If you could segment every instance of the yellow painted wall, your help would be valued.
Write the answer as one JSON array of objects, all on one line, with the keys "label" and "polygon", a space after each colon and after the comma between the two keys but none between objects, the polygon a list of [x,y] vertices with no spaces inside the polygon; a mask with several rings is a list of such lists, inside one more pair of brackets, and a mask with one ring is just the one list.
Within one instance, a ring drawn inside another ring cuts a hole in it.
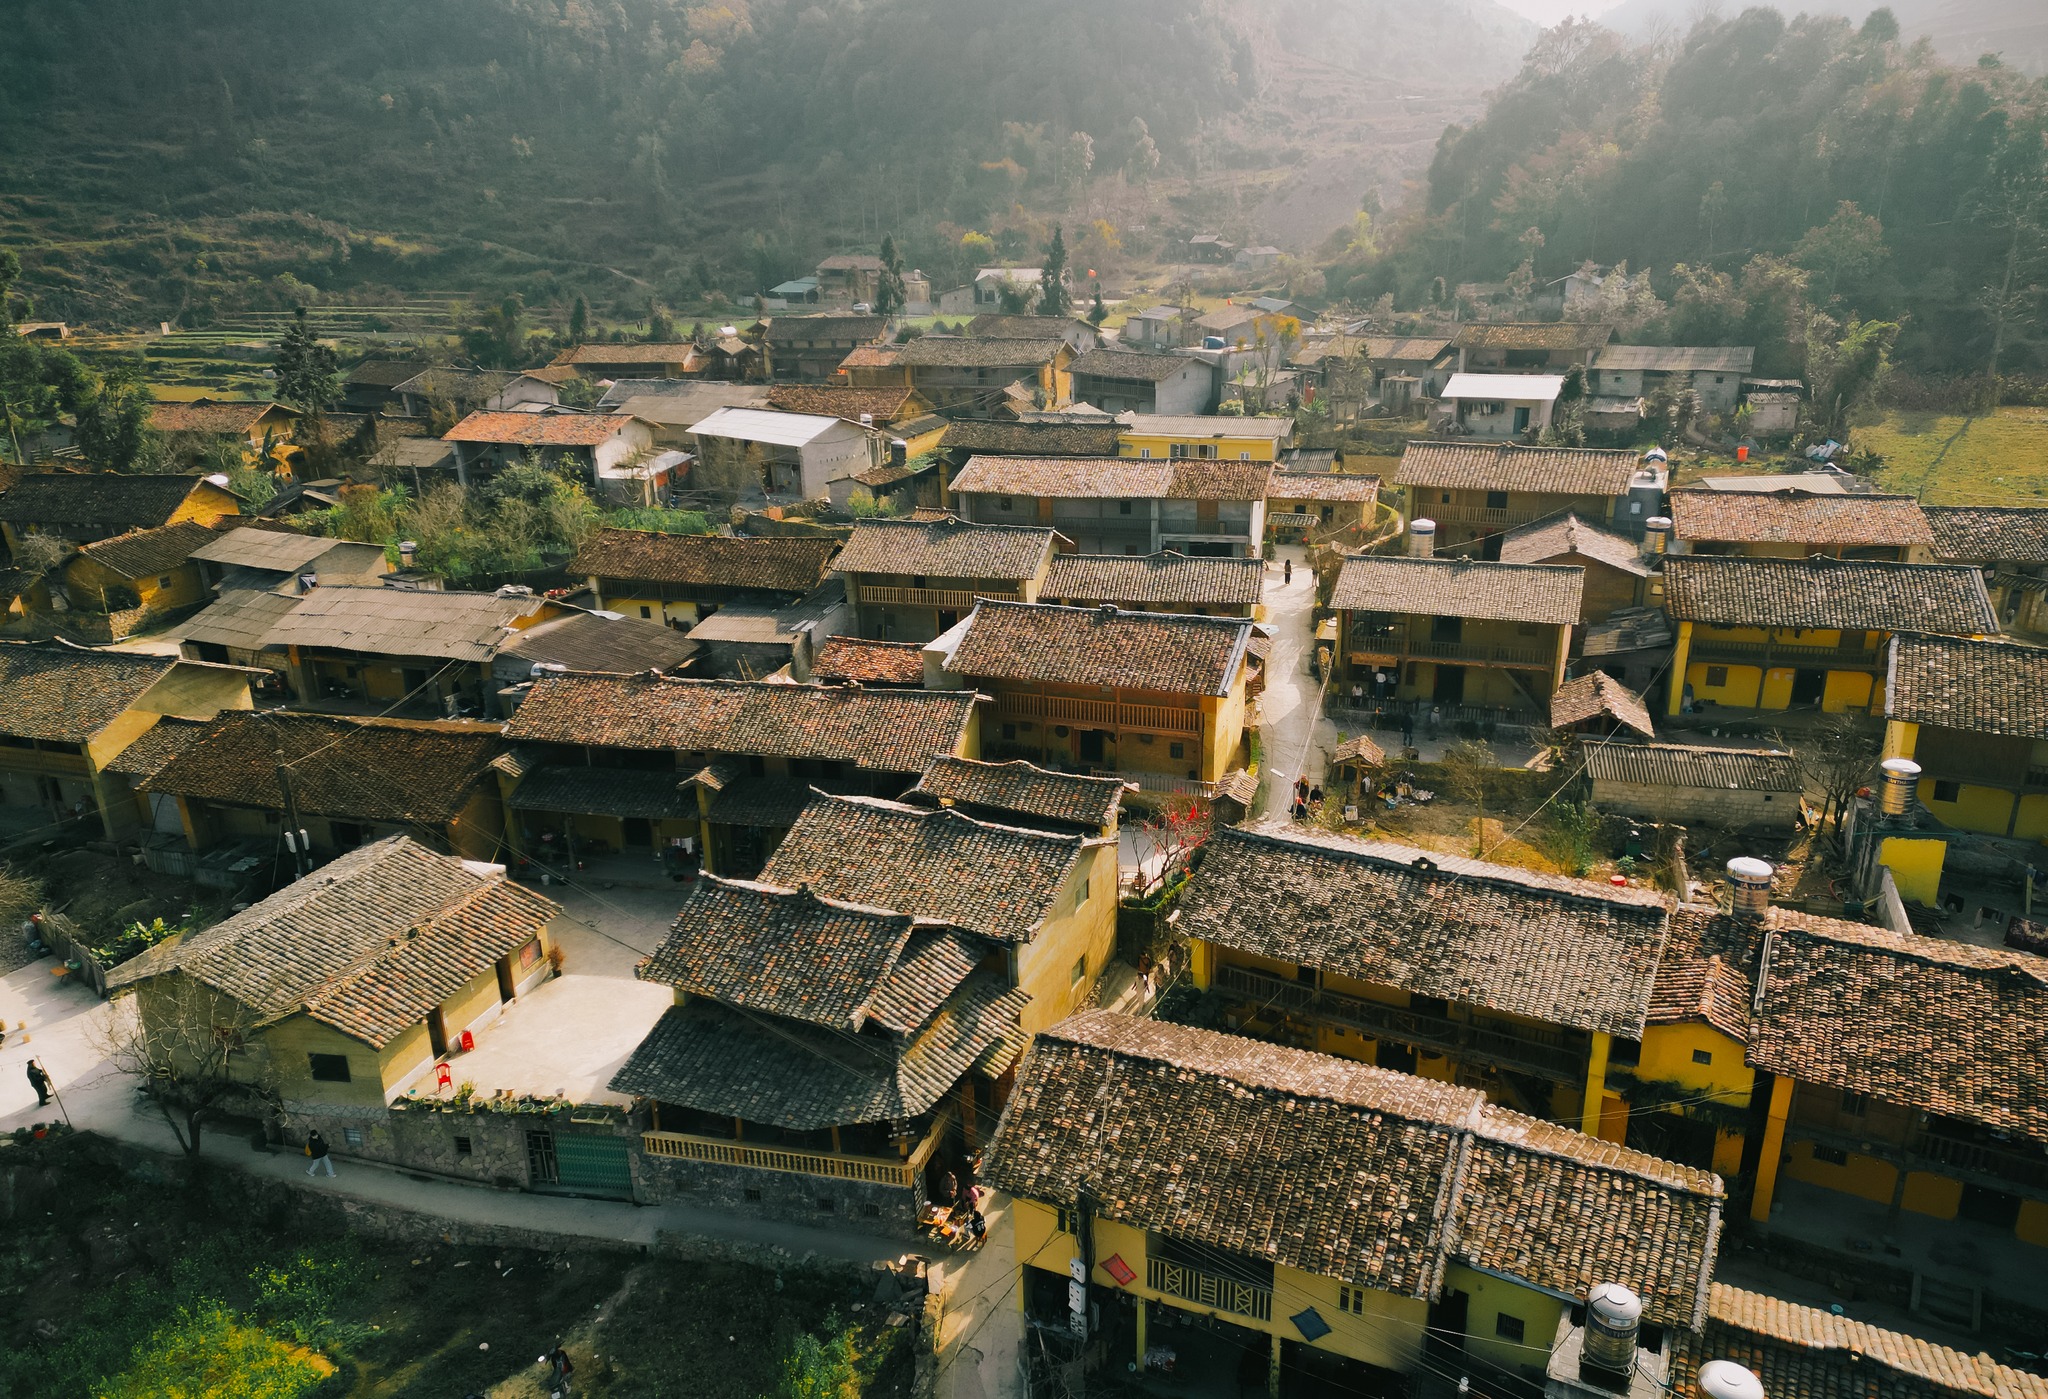
[{"label": "yellow painted wall", "polygon": [[1912,757],[1915,751],[1920,726],[1916,723],[1893,719],[1886,722],[1882,759]]},{"label": "yellow painted wall", "polygon": [[2021,1203],[2020,1213],[2015,1227],[2015,1234],[2021,1241],[2048,1248],[2048,1202],[2037,1200],[2026,1200]]},{"label": "yellow painted wall", "polygon": [[463,1030],[477,1027],[480,1020],[495,1013],[501,1003],[495,964],[488,966],[468,984],[444,1001],[442,1007],[444,1024],[452,1047],[458,1040]]},{"label": "yellow painted wall", "polygon": [[1876,689],[1875,677],[1865,672],[1831,671],[1827,674],[1821,707],[1825,712],[1836,713],[1869,709]]},{"label": "yellow painted wall", "polygon": [[194,489],[164,523],[168,524],[191,520],[211,525],[223,518],[241,514],[239,499],[231,493],[203,481],[196,484]]},{"label": "yellow painted wall", "polygon": [[[1567,1304],[1560,1299],[1519,1284],[1453,1264],[1445,1271],[1445,1291],[1464,1291],[1469,1298],[1466,1353],[1509,1370],[1542,1371]],[[1499,1337],[1496,1332],[1496,1318],[1503,1313],[1523,1321],[1523,1339],[1519,1344]]]},{"label": "yellow painted wall", "polygon": [[1850,1153],[1842,1166],[1814,1159],[1812,1142],[1794,1141],[1790,1148],[1790,1158],[1784,1166],[1784,1174],[1790,1178],[1888,1205],[1896,1185],[1896,1169],[1882,1160]]},{"label": "yellow painted wall", "polygon": [[[1935,798],[1936,779],[1923,777],[1917,785],[1917,795],[1933,814],[1946,825],[1965,830],[2004,835],[2012,819],[2015,794],[1995,788],[1960,783],[1955,801],[1942,801]],[[2016,780],[2024,774],[2015,774]]]},{"label": "yellow painted wall", "polygon": [[2048,797],[2040,794],[2028,794],[2021,797],[2018,815],[2012,833],[2019,838],[2048,840]]},{"label": "yellow painted wall", "polygon": [[[601,608],[619,612],[627,616],[660,622],[675,621],[685,628],[694,626],[702,617],[699,603],[689,600],[664,600],[638,590],[627,580],[602,580],[592,576],[589,583],[598,592]],[[619,588],[617,592],[610,591],[613,586]]]},{"label": "yellow painted wall", "polygon": [[[1017,950],[1018,985],[1033,997],[1019,1019],[1022,1027],[1032,1035],[1067,1017],[1078,1008],[1114,954],[1117,908],[1117,846],[1112,840],[1090,847],[1077,863],[1059,897],[1055,911],[1031,942]],[[1085,972],[1078,985],[1071,978],[1075,961],[1084,961]]]},{"label": "yellow painted wall", "polygon": [[1930,907],[1937,905],[1940,879],[1946,852],[1946,842],[1942,840],[1901,837],[1886,837],[1879,846],[1879,861],[1891,870],[1902,899]]},{"label": "yellow painted wall", "polygon": [[1963,1189],[1961,1182],[1946,1177],[1925,1172],[1909,1172],[1902,1202],[1903,1209],[1944,1219],[1954,1219],[1958,1213]]},{"label": "yellow painted wall", "polygon": [[1170,459],[1173,446],[1180,445],[1190,450],[1213,445],[1219,459],[1234,461],[1248,457],[1251,461],[1270,462],[1276,460],[1276,443],[1271,437],[1248,437],[1178,436],[1167,434],[1126,435],[1121,436],[1120,455],[1132,458],[1148,455],[1153,459]]},{"label": "yellow painted wall", "polygon": [[[378,1107],[387,1101],[387,1085],[393,1081],[389,1069],[398,1064],[417,1064],[427,1059],[427,1041],[424,1023],[408,1029],[382,1053],[304,1015],[295,1015],[264,1031],[262,1037],[275,1069],[278,1090],[287,1100],[337,1106]],[[349,1061],[351,1078],[347,1083],[315,1081],[310,1077],[309,1054],[345,1055]]]}]

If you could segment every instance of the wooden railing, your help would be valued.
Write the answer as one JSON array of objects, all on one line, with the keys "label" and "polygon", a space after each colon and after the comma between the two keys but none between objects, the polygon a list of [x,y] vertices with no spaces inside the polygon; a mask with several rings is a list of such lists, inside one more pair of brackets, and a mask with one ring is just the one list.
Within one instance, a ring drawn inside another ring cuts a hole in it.
[{"label": "wooden railing", "polygon": [[849,590],[849,601],[858,604],[919,606],[965,612],[971,610],[978,599],[1017,601],[1022,599],[1017,589],[995,589],[957,590],[885,586],[856,583]]},{"label": "wooden railing", "polygon": [[1917,1157],[1961,1170],[2038,1189],[2048,1189],[2048,1158],[2016,1152],[1991,1145],[1958,1140],[1923,1130],[1914,1136],[1910,1150]]},{"label": "wooden railing", "polygon": [[1786,664],[1835,669],[1875,669],[1885,664],[1886,653],[1883,648],[1843,647],[1769,642],[1747,642],[1695,637],[1687,657],[1694,662],[1712,661],[1768,666]]},{"label": "wooden railing", "polygon": [[1538,648],[1495,645],[1479,642],[1445,642],[1419,640],[1406,642],[1401,650],[1404,656],[1437,660],[1445,660],[1548,669],[1556,663],[1555,653]]},{"label": "wooden railing", "polygon": [[643,1151],[649,1155],[747,1168],[849,1180],[916,1190],[920,1175],[943,1134],[947,1119],[944,1115],[910,1157],[895,1161],[878,1158],[849,1156],[762,1145],[682,1133],[651,1131],[642,1133]]},{"label": "wooden railing", "polygon": [[1135,786],[1144,792],[1173,793],[1211,799],[1215,794],[1218,783],[1178,777],[1170,773],[1100,768],[1092,768],[1091,775],[1099,777],[1115,777]]},{"label": "wooden railing", "polygon": [[1014,692],[1002,694],[998,706],[999,717],[1006,721],[1043,721],[1074,724],[1086,727],[1200,735],[1202,728],[1201,710]]},{"label": "wooden railing", "polygon": [[83,754],[11,746],[0,746],[0,770],[28,773],[70,776],[84,776],[89,771]]},{"label": "wooden railing", "polygon": [[1271,1288],[1210,1273],[1200,1269],[1156,1257],[1148,1257],[1147,1286],[1155,1292],[1188,1301],[1200,1306],[1266,1321],[1271,1320],[1273,1296]]}]

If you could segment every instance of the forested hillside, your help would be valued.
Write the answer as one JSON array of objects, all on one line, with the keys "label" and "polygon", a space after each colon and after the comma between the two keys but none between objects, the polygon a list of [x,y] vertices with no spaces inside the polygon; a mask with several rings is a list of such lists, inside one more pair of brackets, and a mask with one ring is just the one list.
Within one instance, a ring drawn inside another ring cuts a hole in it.
[{"label": "forested hillside", "polygon": [[1786,308],[1811,303],[1840,319],[1897,321],[1899,358],[1925,368],[1952,372],[2041,367],[2041,284],[2048,273],[2048,90],[1994,61],[1960,70],[1943,64],[1926,44],[1903,44],[1887,11],[1861,24],[1751,9],[1732,19],[1705,22],[1672,49],[1638,48],[1597,27],[1574,23],[1545,34],[1520,74],[1495,95],[1483,120],[1444,132],[1418,202],[1376,257],[1340,258],[1330,282],[1363,302],[1390,292],[1402,306],[1428,302],[1437,280],[1552,282],[1588,261],[1654,273],[1629,310],[1639,330],[1701,344],[1741,335],[1764,349],[1799,350],[1805,326]]}]

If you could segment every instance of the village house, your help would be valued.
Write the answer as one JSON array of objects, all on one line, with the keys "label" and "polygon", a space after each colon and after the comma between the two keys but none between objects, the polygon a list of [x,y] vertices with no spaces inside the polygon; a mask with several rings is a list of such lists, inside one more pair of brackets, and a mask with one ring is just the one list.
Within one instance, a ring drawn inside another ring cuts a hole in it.
[{"label": "village house", "polygon": [[1057,550],[1072,547],[1052,528],[978,525],[947,515],[932,520],[858,520],[833,566],[845,579],[847,600],[853,609],[857,635],[871,639],[923,643],[954,627],[983,598],[1036,603]]},{"label": "village house", "polygon": [[769,406],[770,386],[703,379],[628,379],[613,382],[595,404],[598,411],[622,413],[650,423],[657,447],[691,450],[694,445],[688,429],[723,407],[762,408]]},{"label": "village house", "polygon": [[1642,549],[1634,541],[1595,526],[1569,511],[1563,516],[1513,527],[1498,538],[1499,562],[1575,566],[1585,573],[1580,621],[1583,625],[1604,620],[1615,612],[1644,602],[1653,570]]},{"label": "village house", "polygon": [[848,352],[837,368],[833,380],[857,388],[898,387],[906,386],[911,382],[899,362],[903,346],[891,343],[858,346]]},{"label": "village house", "polygon": [[843,580],[833,576],[794,602],[738,601],[724,605],[689,629],[685,636],[698,650],[694,673],[710,678],[755,679],[773,677],[810,683],[816,654],[830,636],[847,632],[852,626],[852,611],[846,601]]},{"label": "village house", "polygon": [[253,465],[288,465],[298,452],[292,443],[302,416],[294,409],[269,401],[224,401],[202,398],[186,402],[159,402],[150,406],[149,426],[173,439],[197,448],[211,442],[232,442],[242,446],[245,461]]},{"label": "village house", "polygon": [[340,406],[345,411],[369,414],[381,414],[401,403],[396,388],[419,373],[425,367],[419,360],[369,359],[360,361],[345,373],[342,380]]},{"label": "village house", "polygon": [[1604,672],[1594,671],[1566,681],[1549,697],[1549,727],[1554,732],[1601,739],[1652,740],[1656,737],[1651,712],[1642,697]]},{"label": "village house", "polygon": [[382,545],[298,533],[282,528],[237,527],[210,533],[189,555],[203,567],[205,583],[221,592],[258,590],[296,596],[311,586],[374,586],[393,570]]},{"label": "village house", "polygon": [[1018,1017],[1030,999],[987,963],[1001,948],[947,923],[821,896],[816,890],[713,877],[701,880],[683,904],[668,937],[636,974],[674,989],[675,1001],[613,1077],[610,1086],[644,1101],[647,1129],[640,1138],[643,1200],[677,1199],[735,1214],[816,1220],[863,1232],[908,1236],[943,1179],[965,1169],[962,1119],[984,1103],[991,1122],[1000,1104],[993,1082],[1011,1069],[1023,1039]]},{"label": "village house", "polygon": [[1117,349],[1093,349],[1073,361],[1073,398],[1114,414],[1205,414],[1214,406],[1214,376],[1209,364],[1181,355],[1144,353]]},{"label": "village house", "polygon": [[1017,340],[959,336],[926,335],[896,349],[893,382],[912,387],[937,410],[990,415],[1005,402],[1007,389],[1019,384],[1036,407],[1061,407],[1073,401],[1073,348],[1061,337]]},{"label": "village house", "polygon": [[511,634],[497,650],[493,663],[498,714],[514,710],[536,674],[565,671],[594,674],[679,673],[697,660],[699,647],[676,627],[608,610],[591,611],[570,607],[560,614]]},{"label": "village house", "polygon": [[813,280],[820,299],[836,304],[871,303],[875,300],[880,278],[886,267],[879,255],[858,253],[843,253],[827,256],[816,265]]},{"label": "village house", "polygon": [[709,872],[736,878],[754,877],[808,800],[812,790],[897,798],[936,757],[978,753],[974,694],[724,680],[564,675],[539,677],[505,729],[517,749],[501,762],[511,850],[543,869],[588,867],[607,878],[664,877],[701,859]]},{"label": "village house", "polygon": [[973,317],[964,328],[967,335],[981,338],[1034,340],[1056,338],[1066,341],[1077,357],[1108,344],[1103,332],[1088,321],[1077,316],[1049,316],[984,312]]},{"label": "village house", "polygon": [[1210,459],[1275,462],[1282,447],[1293,438],[1294,419],[1283,416],[1238,417],[1217,415],[1123,412],[1118,419],[1121,442],[1119,455],[1144,459]]},{"label": "village house", "polygon": [[949,490],[962,516],[978,523],[1050,526],[1088,553],[1152,554],[1169,548],[1195,556],[1257,557],[1263,550],[1265,499],[1271,467],[1265,463],[1182,459],[1151,461],[1129,458],[1020,458],[975,455],[952,480]]},{"label": "village house", "polygon": [[486,478],[533,455],[556,468],[574,471],[585,486],[598,491],[657,456],[651,424],[626,414],[512,411],[471,413],[442,436],[455,450],[458,478],[464,486]]},{"label": "village house", "polygon": [[50,614],[52,624],[82,640],[113,642],[212,600],[201,567],[191,556],[194,550],[217,538],[213,528],[194,519],[152,529],[138,530],[84,544],[64,564],[53,580],[46,576],[47,594],[54,608],[61,597],[65,612]]},{"label": "village house", "polygon": [[1369,529],[1378,519],[1377,501],[1381,481],[1378,476],[1327,471],[1293,470],[1286,459],[1267,481],[1266,522],[1275,543],[1301,542],[1312,535],[1324,543],[1342,539],[1344,547],[1357,548],[1368,542]]},{"label": "village house", "polygon": [[1691,347],[1619,345],[1603,345],[1593,357],[1586,378],[1587,394],[1598,397],[1651,398],[1667,387],[1695,392],[1705,413],[1712,415],[1732,414],[1737,407],[1744,378],[1752,367],[1755,351],[1750,346]]},{"label": "village house", "polygon": [[1668,501],[1672,545],[1692,554],[1796,559],[1815,555],[1897,562],[1921,562],[1935,541],[1933,530],[1917,499],[1908,495],[1781,492],[1753,493],[1694,488],[1670,491]]},{"label": "village house", "polygon": [[1919,765],[1916,794],[1921,804],[1947,828],[2032,840],[2048,838],[2048,649],[1948,636],[1900,634],[1890,640],[1882,705],[1886,720],[1885,759],[1904,758]]},{"label": "village house", "polygon": [[1054,557],[1041,593],[1045,601],[1084,609],[1111,603],[1121,610],[1257,618],[1263,615],[1262,592],[1266,563],[1260,558],[1191,557],[1171,550],[1145,556],[1061,554]]},{"label": "village house", "polygon": [[986,822],[1071,834],[1112,836],[1117,833],[1121,805],[1128,789],[1122,779],[1056,772],[1019,759],[1000,762],[948,757],[935,760],[903,800],[909,804],[950,808]]},{"label": "village house", "polygon": [[1462,326],[1450,342],[1457,374],[1561,376],[1573,368],[1589,369],[1612,336],[1611,326],[1582,322],[1476,322]]},{"label": "village house", "polygon": [[1679,714],[1703,703],[1747,710],[1816,707],[1825,712],[1883,711],[1889,639],[1898,632],[1956,636],[1993,636],[1999,629],[1979,570],[1966,566],[1839,560],[1825,555],[1799,559],[1667,555],[1664,562],[1665,608],[1678,629],[1670,674],[1684,681],[1671,686],[1668,713]]},{"label": "village house", "polygon": [[767,387],[763,406],[783,412],[827,416],[888,430],[930,416],[932,406],[908,387],[864,388],[825,384],[778,384]]},{"label": "village house", "polygon": [[821,684],[847,684],[900,688],[922,688],[924,683],[923,642],[881,641],[841,635],[829,636],[812,658],[810,681]]},{"label": "village house", "polygon": [[10,554],[20,554],[23,539],[33,534],[51,537],[74,547],[136,530],[152,530],[189,521],[210,525],[240,513],[240,499],[213,478],[181,475],[136,475],[107,472],[23,473],[0,489],[0,536]]},{"label": "village house", "polygon": [[775,316],[768,320],[762,339],[769,377],[776,382],[831,382],[849,353],[883,340],[891,325],[888,317],[876,315]]},{"label": "village house", "polygon": [[1198,316],[1194,324],[1204,340],[1220,339],[1226,347],[1264,346],[1280,350],[1300,338],[1300,322],[1288,312],[1292,303],[1277,298],[1259,297],[1240,303],[1232,299],[1223,306]]},{"label": "village house", "polygon": [[1392,483],[1401,490],[1405,515],[1411,520],[1426,518],[1437,524],[1437,546],[1447,548],[1500,533],[1517,526],[1572,512],[1595,526],[1636,535],[1648,519],[1658,515],[1666,477],[1660,464],[1642,464],[1628,451],[1419,441],[1408,443]]},{"label": "village house", "polygon": [[979,692],[995,699],[982,717],[980,752],[997,759],[1020,757],[1059,769],[1125,777],[1145,791],[1207,795],[1231,770],[1245,765],[1246,696],[1252,623],[1246,619],[1129,612],[1110,606],[1088,609],[983,600],[964,621],[926,646],[927,685]]},{"label": "village house", "polygon": [[0,643],[0,828],[15,836],[94,818],[98,833],[111,840],[131,835],[139,817],[124,780],[108,778],[109,764],[166,718],[211,719],[224,710],[251,708],[250,676],[245,670],[134,652],[84,649],[62,641]]},{"label": "village house", "polygon": [[1199,341],[1202,332],[1193,324],[1201,313],[1197,308],[1161,305],[1129,313],[1118,335],[1118,343],[1138,349],[1156,352],[1181,348]]},{"label": "village house", "polygon": [[1459,558],[1366,555],[1345,558],[1329,599],[1338,619],[1337,676],[1340,684],[1365,691],[1364,699],[1516,712],[1547,712],[1551,693],[1563,682],[1573,629],[1582,612],[1583,570],[1573,567],[1485,562]]},{"label": "village house", "polygon": [[[1540,1384],[1554,1344],[1579,1335],[1571,1311],[1597,1283],[1619,1282],[1639,1297],[1647,1329],[1629,1365],[1662,1372],[1665,1348],[1647,1336],[1702,1325],[1725,1195],[1715,1175],[1634,1152],[1488,1104],[1478,1091],[1204,1030],[1092,1010],[1036,1037],[986,1167],[989,1182],[1012,1197],[1020,1303],[1042,1342],[1061,1360],[1091,1354],[1116,1371],[1150,1369],[1168,1351],[1177,1375],[1239,1376],[1271,1396],[1315,1392],[1398,1393],[1435,1368],[1438,1340],[1479,1392],[1512,1392]],[[1232,1188],[1189,1189],[1181,1178],[1192,1161]]]},{"label": "village house", "polygon": [[839,545],[837,539],[801,537],[739,538],[714,535],[679,535],[605,527],[590,535],[564,569],[572,577],[585,579],[597,598],[597,607],[688,629],[723,606],[742,602],[777,604],[793,603],[820,585]]},{"label": "village house", "polygon": [[1937,562],[1970,564],[1986,572],[1988,590],[2006,631],[2037,641],[2048,639],[2048,506],[1925,506],[1922,510],[1935,537],[1929,553]]},{"label": "village house", "polygon": [[1550,375],[1460,373],[1452,375],[1438,394],[1439,407],[1431,422],[1432,430],[1446,434],[1498,440],[1525,438],[1532,441],[1551,426],[1564,381],[1560,376]]},{"label": "village house", "polygon": [[1794,756],[1781,750],[1619,742],[1587,745],[1583,753],[1593,804],[1602,811],[1658,821],[1734,830],[1793,831],[1800,822],[1804,781]]},{"label": "village house", "polygon": [[428,418],[438,409],[452,412],[458,420],[478,412],[534,411],[560,403],[560,386],[527,372],[496,370],[460,369],[442,366],[424,367],[413,365],[414,373],[391,389],[405,417]]},{"label": "village house", "polygon": [[954,469],[976,456],[1105,458],[1119,454],[1120,430],[1114,422],[1082,423],[985,419],[950,422],[942,444],[942,454]]},{"label": "village house", "polygon": [[279,711],[259,712],[225,712],[208,723],[179,733],[177,751],[136,784],[154,832],[170,840],[145,842],[145,859],[160,872],[192,879],[196,857],[222,847],[257,856],[266,875],[287,831],[303,836],[298,853],[316,865],[388,836],[406,835],[459,858],[489,862],[499,858],[503,819],[492,761],[506,748],[496,724],[356,718]]},{"label": "village house", "polygon": [[824,499],[833,480],[870,470],[888,461],[888,442],[873,427],[831,416],[746,408],[722,408],[697,423],[690,430],[705,470],[718,480],[740,480],[763,490],[770,498],[786,501]]},{"label": "village house", "polygon": [[590,380],[615,380],[623,378],[681,378],[701,375],[708,366],[707,357],[694,343],[684,342],[646,342],[590,343],[571,347],[558,354],[550,367],[568,369]]},{"label": "village house", "polygon": [[1436,397],[1451,375],[1451,338],[1439,336],[1389,336],[1367,335],[1362,337],[1358,352],[1370,376],[1370,385],[1377,399],[1391,411],[1402,410],[1419,399]]},{"label": "village house", "polygon": [[1748,433],[1759,438],[1788,437],[1797,429],[1799,412],[1804,396],[1804,383],[1796,379],[1763,379],[1744,377],[1740,388],[1741,406],[1751,410],[1747,429]]}]

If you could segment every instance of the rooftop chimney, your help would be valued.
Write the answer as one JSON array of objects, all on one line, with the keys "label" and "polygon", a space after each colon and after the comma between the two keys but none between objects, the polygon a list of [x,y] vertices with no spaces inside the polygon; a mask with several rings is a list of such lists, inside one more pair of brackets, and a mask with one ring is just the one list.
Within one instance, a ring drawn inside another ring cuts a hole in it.
[{"label": "rooftop chimney", "polygon": [[1922,767],[1906,757],[1886,759],[1880,766],[1883,776],[1880,793],[1880,813],[1886,816],[1903,817],[1910,809]]},{"label": "rooftop chimney", "polygon": [[1673,521],[1667,516],[1654,516],[1645,521],[1645,531],[1641,545],[1641,556],[1646,559],[1652,559],[1666,552]]},{"label": "rooftop chimney", "polygon": [[1418,518],[1411,521],[1409,527],[1409,543],[1408,552],[1411,557],[1425,558],[1433,556],[1436,524],[1432,519]]},{"label": "rooftop chimney", "polygon": [[1738,857],[1727,862],[1726,871],[1731,890],[1731,912],[1739,918],[1754,921],[1761,921],[1768,912],[1773,868],[1768,862],[1751,857]]}]

